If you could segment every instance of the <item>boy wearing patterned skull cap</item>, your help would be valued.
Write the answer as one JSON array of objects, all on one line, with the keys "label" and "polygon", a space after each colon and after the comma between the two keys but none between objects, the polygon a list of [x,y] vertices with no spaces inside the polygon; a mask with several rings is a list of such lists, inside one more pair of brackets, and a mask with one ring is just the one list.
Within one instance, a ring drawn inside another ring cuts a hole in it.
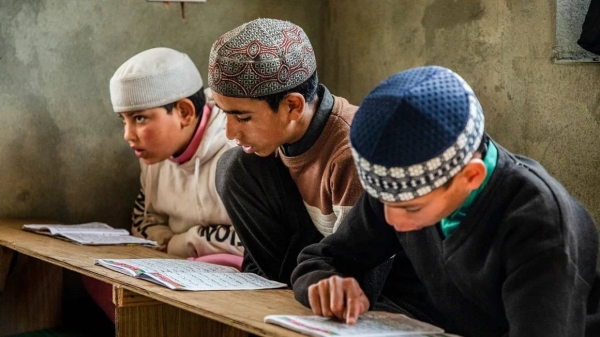
[{"label": "boy wearing patterned skull cap", "polygon": [[334,232],[344,217],[363,191],[353,163],[348,137],[351,122],[357,108],[344,99],[332,95],[325,86],[319,85],[314,52],[307,36],[301,28],[289,22],[271,19],[257,19],[236,28],[220,37],[213,45],[210,53],[208,82],[217,104],[227,115],[226,135],[240,146],[226,152],[219,160],[217,182],[217,188],[235,228],[245,248],[243,269],[288,284],[300,250]]},{"label": "boy wearing patterned skull cap", "polygon": [[[296,298],[319,315],[335,316],[353,325],[360,314],[371,308],[401,312],[444,328],[448,332],[468,336],[581,336],[592,333],[593,316],[598,321],[599,282],[597,270],[598,240],[597,230],[588,212],[535,160],[510,153],[485,135],[482,109],[474,93],[464,80],[452,71],[441,67],[421,67],[401,72],[384,81],[368,94],[355,116],[350,135],[353,155],[365,192],[336,233],[302,251],[292,278]],[[357,282],[368,269],[396,255],[380,298],[375,299]]]}]

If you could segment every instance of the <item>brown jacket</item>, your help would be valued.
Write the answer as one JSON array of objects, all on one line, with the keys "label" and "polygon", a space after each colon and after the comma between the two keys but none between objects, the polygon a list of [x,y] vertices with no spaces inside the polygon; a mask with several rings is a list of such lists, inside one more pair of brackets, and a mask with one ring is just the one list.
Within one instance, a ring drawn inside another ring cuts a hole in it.
[{"label": "brown jacket", "polygon": [[334,105],[326,126],[313,146],[303,154],[293,157],[287,157],[280,152],[281,159],[285,166],[289,168],[290,173],[298,188],[304,202],[305,206],[317,229],[326,237],[336,231],[342,220],[359,198],[363,191],[353,160],[350,147],[349,136],[350,125],[356,111],[357,107],[350,104],[346,99],[334,96]]}]

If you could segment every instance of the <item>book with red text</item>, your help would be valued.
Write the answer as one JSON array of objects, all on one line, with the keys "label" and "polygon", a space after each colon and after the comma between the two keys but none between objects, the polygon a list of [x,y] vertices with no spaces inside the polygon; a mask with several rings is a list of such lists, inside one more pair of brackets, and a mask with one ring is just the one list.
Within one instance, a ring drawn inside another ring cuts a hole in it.
[{"label": "book with red text", "polygon": [[333,336],[342,337],[380,337],[403,336],[416,336],[457,337],[459,336],[444,333],[444,330],[433,325],[399,314],[380,311],[369,311],[360,316],[356,324],[350,325],[336,319],[317,316],[277,315],[269,315],[264,318],[264,322],[278,325],[301,333],[309,336],[320,337],[329,337]]},{"label": "book with red text", "polygon": [[96,259],[94,264],[99,265],[130,276],[142,279],[176,290],[202,291],[209,290],[250,290],[280,288],[287,286],[283,283],[272,281],[252,273],[241,273],[236,268],[198,261],[179,259],[168,259],[151,258],[147,259]]}]

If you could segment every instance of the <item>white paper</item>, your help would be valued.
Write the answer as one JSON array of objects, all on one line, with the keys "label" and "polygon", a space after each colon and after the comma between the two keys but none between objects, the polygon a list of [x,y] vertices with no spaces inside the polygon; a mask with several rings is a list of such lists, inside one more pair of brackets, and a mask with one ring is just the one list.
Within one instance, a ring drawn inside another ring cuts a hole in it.
[{"label": "white paper", "polygon": [[172,289],[197,291],[206,290],[247,290],[268,289],[286,287],[283,283],[271,281],[252,273],[239,273],[237,269],[230,267],[198,261],[179,259],[97,259],[94,263],[113,270],[166,286]]},{"label": "white paper", "polygon": [[249,290],[268,289],[286,287],[286,285],[275,281],[271,281],[252,273],[209,273],[187,272],[164,272],[162,273],[148,273],[140,275],[140,278],[146,279],[150,278],[158,281],[172,289],[196,291],[215,290]]},{"label": "white paper", "polygon": [[104,223],[98,222],[91,222],[89,223],[72,225],[58,224],[27,224],[23,225],[23,229],[40,230],[50,230],[51,228],[60,229],[90,228],[101,229],[112,229],[114,228]]},{"label": "white paper", "polygon": [[231,267],[208,263],[200,261],[196,261],[183,259],[165,259],[151,258],[149,259],[97,259],[95,263],[103,262],[102,265],[111,264],[120,265],[130,269],[140,270],[147,273],[157,273],[176,272],[189,273],[193,272],[204,273],[238,273],[237,269]]},{"label": "white paper", "polygon": [[86,234],[93,235],[116,236],[128,236],[129,232],[125,229],[115,229],[111,228],[111,229],[105,228],[107,229],[99,228],[66,228],[62,227],[60,228],[50,227],[49,230],[52,235],[71,234]]},{"label": "white paper", "polygon": [[359,337],[409,336],[418,336],[439,334],[443,333],[443,329],[434,326],[427,323],[412,319],[404,315],[377,311],[370,311],[360,316],[355,325],[348,325],[343,322],[333,319],[317,316],[270,315],[265,317],[264,321],[268,323],[276,324],[290,329],[296,331],[313,336],[325,337],[336,336],[342,337],[346,336]]},{"label": "white paper", "polygon": [[125,263],[114,262],[109,259],[95,259],[95,265],[99,265],[118,272],[135,277],[139,274],[144,272],[138,268],[134,266],[129,265]]},{"label": "white paper", "polygon": [[126,245],[131,244],[158,247],[156,242],[136,237],[131,236],[126,229],[116,229],[104,223],[96,222],[74,225],[54,224],[27,224],[23,226],[24,230],[32,231],[36,233],[55,236],[60,236],[80,244],[87,245]]},{"label": "white paper", "polygon": [[127,236],[119,235],[121,236],[109,235],[84,234],[80,233],[61,233],[60,236],[64,237],[77,243],[88,245],[124,245],[131,244],[153,246],[157,246],[156,242],[140,238],[127,235]]}]

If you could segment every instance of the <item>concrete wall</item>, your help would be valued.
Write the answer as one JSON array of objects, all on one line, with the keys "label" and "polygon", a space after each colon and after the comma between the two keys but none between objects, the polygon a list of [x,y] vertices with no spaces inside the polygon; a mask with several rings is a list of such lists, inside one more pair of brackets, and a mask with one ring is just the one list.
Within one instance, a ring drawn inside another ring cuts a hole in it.
[{"label": "concrete wall", "polygon": [[426,0],[421,1],[399,0],[330,0],[323,38],[326,71],[323,80],[335,94],[346,96],[352,103],[358,103],[379,82],[391,74],[410,67],[426,65],[441,65],[451,68],[463,76],[471,85],[480,99],[485,112],[487,130],[492,137],[510,150],[527,155],[539,161],[589,209],[597,221],[600,221],[600,150],[600,64],[582,64],[558,65],[553,63],[553,48],[555,44],[555,0],[514,1],[450,0]]},{"label": "concrete wall", "polygon": [[318,0],[301,1],[255,0],[210,0],[202,4],[187,4],[183,22],[179,3],[172,3],[168,6],[143,0],[111,0],[93,1],[71,0],[1,0],[0,8],[0,218],[43,218],[66,222],[105,221],[114,226],[128,227],[131,209],[138,190],[139,168],[137,161],[123,139],[121,122],[112,111],[108,89],[109,79],[121,63],[138,52],[156,46],[171,47],[188,53],[206,80],[208,53],[213,42],[223,33],[247,21],[260,17],[269,17],[290,20],[304,27],[320,58],[321,13],[325,10],[325,3]]},{"label": "concrete wall", "polygon": [[478,94],[486,113],[488,133],[507,148],[539,160],[600,219],[600,194],[596,192],[600,178],[599,123],[600,119],[600,64],[557,65],[552,62],[555,37],[555,4],[553,0],[514,1],[442,0],[301,0],[209,0],[205,4],[186,4],[186,21],[182,20],[179,4],[150,3],[143,0],[0,0],[0,217],[43,217],[65,222],[106,221],[113,225],[127,227],[129,214],[138,186],[138,163],[124,141],[120,121],[111,111],[108,89],[109,78],[121,63],[139,51],[156,46],[169,46],[189,53],[206,79],[207,55],[212,42],[225,31],[257,17],[272,17],[290,20],[304,27],[317,52],[321,78],[335,94],[346,97],[357,104],[372,87],[391,74],[410,67],[431,64],[447,66],[462,74]]}]

